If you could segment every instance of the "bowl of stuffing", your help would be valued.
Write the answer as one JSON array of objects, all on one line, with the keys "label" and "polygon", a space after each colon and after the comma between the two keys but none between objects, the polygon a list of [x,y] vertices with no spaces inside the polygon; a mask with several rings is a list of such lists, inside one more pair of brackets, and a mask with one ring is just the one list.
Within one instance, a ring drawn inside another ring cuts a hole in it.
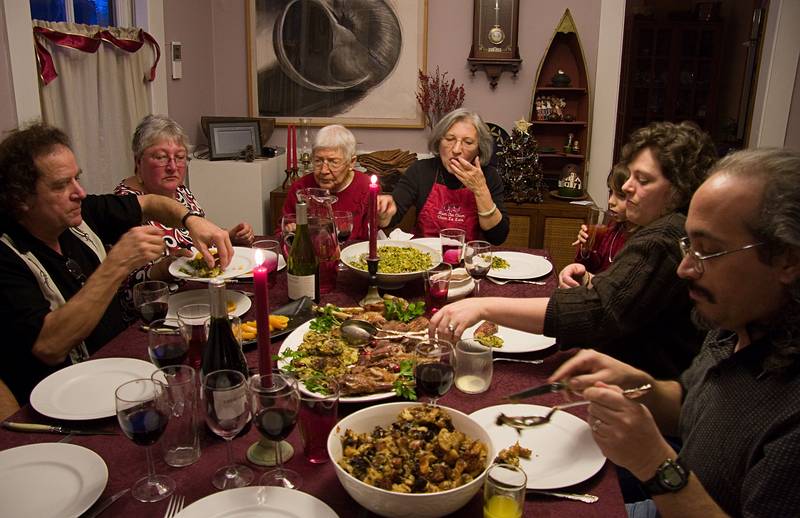
[{"label": "bowl of stuffing", "polygon": [[[380,286],[399,286],[414,279],[421,277],[423,272],[439,264],[442,260],[441,250],[436,250],[426,245],[410,241],[382,240],[377,242],[379,259],[377,276]],[[369,252],[369,244],[367,240],[349,245],[341,251],[341,261],[350,268],[364,277],[368,277],[367,259]]]},{"label": "bowl of stuffing", "polygon": [[407,402],[399,402],[372,406],[344,417],[330,433],[327,444],[328,453],[333,462],[338,479],[350,496],[367,509],[377,514],[391,518],[410,516],[410,512],[417,518],[431,518],[450,514],[464,506],[481,489],[486,470],[496,455],[487,431],[466,414],[450,408]]}]

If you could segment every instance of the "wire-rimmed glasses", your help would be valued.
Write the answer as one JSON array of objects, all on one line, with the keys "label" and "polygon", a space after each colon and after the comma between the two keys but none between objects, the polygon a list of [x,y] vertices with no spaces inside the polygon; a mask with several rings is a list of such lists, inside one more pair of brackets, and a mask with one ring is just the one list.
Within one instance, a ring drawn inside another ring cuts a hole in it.
[{"label": "wire-rimmed glasses", "polygon": [[683,258],[689,257],[693,269],[699,274],[704,273],[704,261],[729,254],[746,250],[760,246],[764,244],[763,242],[752,243],[738,248],[710,254],[701,254],[693,249],[690,241],[688,237],[684,237],[679,240],[679,245]]}]

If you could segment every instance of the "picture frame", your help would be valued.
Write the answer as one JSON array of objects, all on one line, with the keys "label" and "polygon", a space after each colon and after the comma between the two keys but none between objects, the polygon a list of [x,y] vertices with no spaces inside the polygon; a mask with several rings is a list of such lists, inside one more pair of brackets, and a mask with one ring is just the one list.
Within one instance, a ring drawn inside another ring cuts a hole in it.
[{"label": "picture frame", "polygon": [[247,146],[252,146],[255,158],[261,156],[261,143],[260,130],[258,120],[252,121],[224,122],[208,122],[209,142],[209,160],[213,161],[218,160],[235,159],[241,157]]},{"label": "picture frame", "polygon": [[424,128],[424,115],[416,100],[419,71],[427,72],[427,18],[428,0],[366,0],[362,2],[342,2],[333,7],[326,0],[247,0],[248,96],[250,115],[256,117],[274,117],[278,126],[297,124],[300,118],[306,118],[313,127],[336,123],[352,127]]}]

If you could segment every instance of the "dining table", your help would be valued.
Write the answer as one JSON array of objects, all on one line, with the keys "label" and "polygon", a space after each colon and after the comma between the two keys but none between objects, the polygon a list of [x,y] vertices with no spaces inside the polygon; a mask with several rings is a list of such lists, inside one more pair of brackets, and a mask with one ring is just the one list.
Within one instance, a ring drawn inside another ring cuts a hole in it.
[{"label": "dining table", "polygon": [[[465,394],[454,387],[439,399],[439,404],[468,414],[486,407],[508,403],[505,396],[541,383],[563,362],[573,354],[574,350],[561,351],[556,344],[543,350],[511,355],[498,350],[494,356],[522,359],[542,359],[542,364],[495,362],[490,389],[480,394]],[[113,435],[64,435],[19,432],[0,429],[0,451],[24,445],[65,440],[95,451],[108,466],[108,482],[98,502],[130,486],[146,474],[145,451],[120,433]],[[549,517],[581,516],[610,518],[627,516],[614,465],[607,460],[598,472],[583,482],[556,491],[572,493],[590,493],[600,498],[594,503],[584,503],[529,492],[525,501],[524,516]],[[296,452],[284,465],[302,475],[304,484],[298,489],[323,501],[342,518],[377,517],[353,500],[339,482],[332,462],[312,464],[303,457],[299,431],[295,429],[287,439]],[[173,468],[164,463],[158,447],[153,448],[157,472],[169,475],[177,482],[176,494],[184,495],[187,505],[216,492],[211,482],[213,473],[227,462],[225,442],[201,427],[201,456],[197,462],[187,467]],[[148,337],[138,321],[97,351],[92,358],[132,358],[148,360],[147,346]],[[357,271],[339,271],[335,291],[321,296],[321,304],[331,303],[341,307],[355,306],[367,291],[367,278]],[[480,297],[547,297],[557,286],[557,271],[539,279],[546,282],[543,286],[510,282],[504,285],[481,282]],[[152,503],[140,503],[128,493],[108,507],[101,515],[111,517],[163,517],[169,500]],[[17,422],[63,425],[119,431],[116,416],[78,423],[47,418],[27,404],[7,420]],[[246,435],[235,438],[232,443],[235,461],[249,465],[256,473],[256,480],[267,469],[247,461],[247,449],[261,438],[257,429],[253,427]],[[288,303],[286,272],[279,271],[269,291],[269,306],[274,310]],[[381,291],[412,300],[423,299],[423,280],[417,279],[390,291]],[[468,503],[450,517],[482,517],[483,494],[480,490]],[[561,393],[541,395],[525,402],[549,406],[565,401]],[[338,416],[342,417],[376,402],[340,403]],[[227,284],[227,289],[253,293],[253,280],[238,279]],[[498,250],[509,250],[549,257],[545,250],[498,246]],[[251,369],[258,366],[258,350],[246,349],[246,356]],[[584,406],[565,410],[580,418],[586,419],[588,409]],[[190,281],[182,284],[181,289],[205,288],[203,283]],[[277,354],[282,341],[276,339],[271,345],[271,354]],[[254,319],[255,303],[242,320]],[[47,491],[47,481],[42,481],[42,491]]]}]

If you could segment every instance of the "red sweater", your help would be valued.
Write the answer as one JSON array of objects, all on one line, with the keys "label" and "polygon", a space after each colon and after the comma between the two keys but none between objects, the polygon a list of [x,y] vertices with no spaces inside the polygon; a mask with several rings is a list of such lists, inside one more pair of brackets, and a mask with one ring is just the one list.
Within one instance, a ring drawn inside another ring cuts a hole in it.
[{"label": "red sweater", "polygon": [[[368,239],[368,197],[370,180],[368,175],[355,171],[353,179],[348,187],[341,191],[333,194],[337,197],[337,201],[333,206],[333,210],[348,211],[353,212],[353,231],[350,238],[352,240]],[[319,188],[313,174],[308,174],[295,181],[289,188],[283,208],[283,214],[292,214],[296,212],[295,206],[297,202],[297,191],[306,188]],[[280,227],[275,232],[280,233]]]},{"label": "red sweater", "polygon": [[587,271],[593,274],[599,273],[607,269],[613,261],[617,254],[623,247],[627,240],[628,236],[625,225],[614,222],[610,224],[607,232],[596,241],[593,248],[589,253],[588,257],[584,258],[581,255],[579,246],[576,255],[575,262],[582,264],[586,267]]}]

